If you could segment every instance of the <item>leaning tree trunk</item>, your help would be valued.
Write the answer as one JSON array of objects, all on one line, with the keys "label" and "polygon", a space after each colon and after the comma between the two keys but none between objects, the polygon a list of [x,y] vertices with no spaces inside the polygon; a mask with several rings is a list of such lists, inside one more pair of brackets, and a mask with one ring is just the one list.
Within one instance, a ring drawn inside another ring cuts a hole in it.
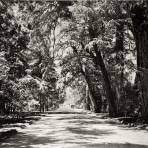
[{"label": "leaning tree trunk", "polygon": [[148,5],[147,7],[145,7],[141,5],[135,5],[131,10],[131,15],[133,26],[133,33],[135,38],[137,54],[137,70],[138,70],[136,78],[136,83],[138,87],[140,90],[140,94],[141,108],[141,112],[143,117],[146,118],[148,117],[148,28],[147,13],[146,9],[148,9]]},{"label": "leaning tree trunk", "polygon": [[102,106],[101,102],[101,98],[98,98],[100,97],[95,95],[95,91],[93,89],[94,87],[92,83],[89,74],[88,76],[88,71],[86,67],[85,69],[85,73],[83,74],[87,83],[89,91],[89,97],[93,111],[96,113],[100,113],[101,111],[101,104]]},{"label": "leaning tree trunk", "polygon": [[[97,113],[100,113],[101,112],[100,103],[98,106],[98,102],[102,102],[101,101],[101,98],[97,96],[95,96],[95,94],[94,89],[93,91],[94,86],[91,81],[92,81],[89,75],[88,68],[87,70],[86,66],[84,71],[83,68],[80,57],[79,56],[79,55],[75,46],[72,46],[74,53],[77,57],[78,59],[79,67],[80,65],[80,70],[85,79],[86,82],[88,86],[89,92],[89,97],[93,111]],[[99,98],[99,101],[98,100]]]},{"label": "leaning tree trunk", "polygon": [[[112,117],[116,117],[117,115],[116,97],[115,93],[112,88],[111,86],[111,82],[109,78],[109,75],[104,63],[103,58],[100,51],[98,49],[97,44],[94,44],[93,47],[95,52],[95,56],[92,52],[89,52],[89,53],[91,56],[95,65],[96,65],[96,69],[98,69],[98,67],[100,68],[99,71],[101,68],[102,76],[103,74],[104,84],[105,88],[108,101],[109,105],[109,115]],[[97,38],[99,34],[97,34],[96,29],[95,29],[90,25],[88,29],[89,34],[91,42],[94,38]]]},{"label": "leaning tree trunk", "polygon": [[101,53],[98,49],[97,44],[94,45],[94,50],[96,54],[96,59],[95,57],[94,61],[97,67],[98,66],[99,66],[101,70],[103,76],[105,87],[106,92],[108,100],[109,106],[109,113],[111,117],[116,117],[117,115],[117,111],[116,100],[116,96],[111,86],[111,82],[109,78],[109,75],[105,66]]}]

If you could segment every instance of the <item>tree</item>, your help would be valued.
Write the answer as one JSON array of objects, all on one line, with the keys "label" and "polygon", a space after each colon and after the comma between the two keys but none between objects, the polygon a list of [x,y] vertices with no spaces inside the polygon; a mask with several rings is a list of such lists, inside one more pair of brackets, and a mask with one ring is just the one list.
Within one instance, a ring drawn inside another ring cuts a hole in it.
[{"label": "tree", "polygon": [[136,44],[137,58],[137,69],[138,71],[136,79],[136,84],[137,84],[140,91],[139,98],[140,96],[141,104],[141,108],[142,116],[145,118],[147,118],[148,114],[148,88],[147,84],[148,80],[147,77],[148,59],[148,42],[147,44],[148,37],[148,33],[147,26],[148,28],[147,21],[147,14],[148,6],[146,1],[141,3],[140,2],[134,5],[133,6],[131,9],[131,15],[133,26],[133,32]]},{"label": "tree", "polygon": [[1,105],[3,106],[2,111],[3,112],[7,112],[12,111],[11,107],[12,108],[14,109],[17,104],[13,103],[18,101],[19,96],[19,92],[17,88],[17,79],[18,79],[26,75],[25,69],[26,70],[28,66],[26,59],[25,54],[24,54],[27,48],[27,45],[29,40],[27,32],[25,32],[17,22],[14,17],[8,2],[6,1],[7,2],[0,1],[0,48],[1,62],[1,66],[4,70],[1,74],[1,83],[0,87],[1,93]]},{"label": "tree", "polygon": [[[106,93],[108,97],[110,111],[110,115],[112,116],[116,116],[117,114],[117,110],[115,99],[116,101],[115,96],[111,86],[111,84],[108,73],[101,54],[100,50],[98,50],[98,46],[97,43],[93,42],[94,39],[100,39],[99,36],[100,33],[102,37],[103,26],[103,22],[98,19],[98,15],[96,11],[95,13],[93,6],[94,8],[95,3],[88,2],[76,3],[72,11],[74,15],[75,19],[72,20],[74,20],[70,27],[73,29],[75,28],[75,30],[71,37],[71,40],[75,40],[77,43],[78,46],[80,44],[82,49],[84,50],[86,45],[90,43],[94,44],[93,47],[92,51],[91,52],[88,48],[87,52],[88,52],[90,57],[94,63],[96,69],[99,71],[101,70],[102,74],[105,84]],[[89,84],[90,86],[90,91],[92,87],[90,83],[89,76],[84,74],[85,78]],[[96,25],[98,22],[100,25],[100,26],[97,30]],[[81,60],[79,59],[78,59],[80,64]],[[86,74],[87,73],[87,69],[85,69]],[[101,49],[105,47],[103,46],[102,48],[100,45]],[[92,93],[92,97],[94,94],[95,93]],[[81,14],[78,13],[81,11]],[[76,51],[76,48],[73,50]],[[87,16],[86,18],[86,14],[87,12]],[[100,67],[100,68],[98,67],[99,65]],[[81,22],[80,20],[81,18]],[[77,34],[76,32],[77,30]]]},{"label": "tree", "polygon": [[58,90],[56,89],[56,85],[58,77],[55,68],[55,37],[55,30],[57,26],[59,17],[59,8],[56,2],[47,2],[49,3],[43,2],[39,2],[34,3],[28,2],[21,2],[19,6],[20,20],[24,22],[24,26],[27,26],[28,30],[29,30],[31,39],[30,38],[29,49],[29,55],[31,52],[31,55],[29,59],[29,66],[28,70],[30,71],[30,75],[35,78],[40,79],[41,84],[43,81],[46,83],[48,92],[47,94],[47,91],[41,91],[39,95],[40,101],[40,110],[43,111],[50,110],[48,109],[53,107],[51,106],[56,106],[56,98],[58,102]]},{"label": "tree", "polygon": [[[62,69],[62,73],[63,77],[65,77],[69,75],[69,77],[66,81],[65,84],[71,84],[75,81],[84,81],[88,87],[89,88],[87,93],[85,93],[86,103],[88,99],[90,103],[91,104],[89,104],[94,112],[101,112],[101,96],[98,95],[99,93],[96,81],[98,82],[96,75],[98,75],[98,74],[95,70],[93,66],[88,62],[84,62],[85,58],[86,55],[84,55],[83,50],[77,51],[77,50],[74,45],[69,46],[71,47],[72,53],[69,53],[67,56],[63,57],[63,59],[61,63]],[[98,99],[98,103],[97,101]],[[100,99],[100,103],[99,101]],[[69,60],[70,59],[72,60]]]}]

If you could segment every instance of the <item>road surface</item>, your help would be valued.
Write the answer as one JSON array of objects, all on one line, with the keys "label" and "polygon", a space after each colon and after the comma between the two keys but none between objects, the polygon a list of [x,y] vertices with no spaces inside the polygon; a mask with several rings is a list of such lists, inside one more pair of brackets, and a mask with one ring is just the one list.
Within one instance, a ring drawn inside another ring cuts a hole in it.
[{"label": "road surface", "polygon": [[50,114],[46,115],[39,120],[23,129],[18,128],[18,134],[6,140],[0,144],[0,148],[148,148],[148,131],[139,130],[135,130],[124,127],[121,125],[114,124],[109,121],[111,120],[105,119],[101,119],[100,116],[93,114],[81,113],[68,113],[70,114],[62,113],[57,113],[55,114]]}]

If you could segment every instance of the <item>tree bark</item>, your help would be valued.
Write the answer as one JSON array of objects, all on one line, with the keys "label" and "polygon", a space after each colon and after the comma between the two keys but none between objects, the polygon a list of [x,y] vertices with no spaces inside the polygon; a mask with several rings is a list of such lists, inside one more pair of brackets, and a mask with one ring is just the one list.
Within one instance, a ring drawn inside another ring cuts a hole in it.
[{"label": "tree bark", "polygon": [[105,66],[101,53],[98,49],[97,44],[96,44],[92,47],[94,47],[94,49],[96,56],[94,59],[94,62],[96,66],[97,69],[99,65],[100,68],[103,76],[106,92],[109,104],[109,113],[111,117],[116,117],[117,115],[117,111],[116,100],[116,96],[113,90],[112,91],[111,83],[109,77],[109,75]]},{"label": "tree bark", "polygon": [[148,29],[147,12],[148,6],[146,7],[143,6],[145,5],[135,5],[131,10],[131,15],[133,26],[133,32],[136,44],[137,58],[137,68],[138,72],[136,76],[136,80],[135,82],[140,91],[140,95],[139,95],[141,102],[141,112],[143,117],[146,118],[148,117],[148,71],[147,73],[148,69]]},{"label": "tree bark", "polygon": [[91,106],[90,108],[91,104],[89,96],[89,90],[87,85],[86,87],[86,88],[85,92],[86,90],[85,95],[84,106],[85,110],[89,110],[90,112],[91,108]]},{"label": "tree bark", "polygon": [[124,48],[124,22],[120,21],[118,21],[118,24],[116,26],[116,38],[115,45],[116,61],[116,65],[117,63],[120,67],[120,76],[118,77],[119,79],[118,84],[120,85],[117,85],[115,91],[116,89],[117,103],[117,111],[120,116],[123,116],[125,111],[125,99],[126,101],[124,94],[124,62],[125,60],[124,51],[125,53]]},{"label": "tree bark", "polygon": [[[116,117],[117,115],[116,97],[115,93],[112,89],[111,84],[109,77],[109,75],[106,68],[104,63],[103,58],[100,51],[98,49],[97,44],[94,44],[93,46],[96,56],[91,52],[89,52],[90,56],[91,56],[96,67],[97,70],[100,66],[101,71],[103,76],[105,87],[107,97],[109,105],[109,115],[112,117]],[[90,25],[88,30],[91,42],[94,38],[97,38],[99,34],[95,32],[97,31]],[[103,36],[103,33],[102,34]]]}]

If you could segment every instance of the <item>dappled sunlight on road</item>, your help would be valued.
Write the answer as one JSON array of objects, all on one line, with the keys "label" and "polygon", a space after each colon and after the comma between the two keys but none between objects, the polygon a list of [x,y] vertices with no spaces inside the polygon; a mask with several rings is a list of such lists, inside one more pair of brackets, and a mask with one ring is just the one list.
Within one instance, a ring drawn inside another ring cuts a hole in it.
[{"label": "dappled sunlight on road", "polygon": [[[80,114],[73,113],[65,114],[49,114],[42,118],[38,121],[24,129],[19,129],[19,133],[13,137],[6,140],[0,144],[0,148],[148,148],[148,146],[141,146],[144,145],[148,145],[148,132],[144,131],[128,129],[114,124],[111,124],[108,119],[102,119],[94,114],[88,114],[84,113]],[[111,143],[113,144],[106,144]]]}]

